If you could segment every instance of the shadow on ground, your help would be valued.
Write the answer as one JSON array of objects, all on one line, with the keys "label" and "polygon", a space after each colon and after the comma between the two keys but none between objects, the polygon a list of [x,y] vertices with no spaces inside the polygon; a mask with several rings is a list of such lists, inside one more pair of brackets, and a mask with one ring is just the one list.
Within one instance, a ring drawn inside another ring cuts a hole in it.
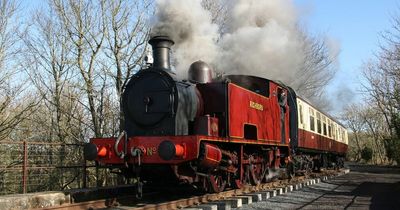
[{"label": "shadow on ground", "polygon": [[370,204],[370,209],[400,209],[400,182],[394,183],[387,183],[367,182],[363,182],[354,190],[350,193],[354,196],[353,200],[362,197],[371,197]]}]

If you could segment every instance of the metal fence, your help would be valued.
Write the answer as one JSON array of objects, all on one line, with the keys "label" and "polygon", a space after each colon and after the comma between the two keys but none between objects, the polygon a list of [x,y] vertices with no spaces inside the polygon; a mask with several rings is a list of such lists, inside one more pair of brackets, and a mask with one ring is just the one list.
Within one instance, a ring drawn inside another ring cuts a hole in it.
[{"label": "metal fence", "polygon": [[69,144],[36,142],[30,142],[24,141],[22,142],[0,142],[0,195],[10,194],[23,193],[81,188],[116,185],[119,178],[116,174],[109,173],[108,169],[95,167],[94,163],[87,164],[83,157],[83,144]]}]

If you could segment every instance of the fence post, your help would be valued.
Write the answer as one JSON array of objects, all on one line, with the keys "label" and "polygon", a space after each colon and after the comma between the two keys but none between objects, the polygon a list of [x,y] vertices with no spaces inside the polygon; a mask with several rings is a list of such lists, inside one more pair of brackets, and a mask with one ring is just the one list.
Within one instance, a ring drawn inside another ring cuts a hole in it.
[{"label": "fence post", "polygon": [[99,166],[97,160],[95,163],[96,178],[96,187],[99,187],[100,186],[99,177]]},{"label": "fence post", "polygon": [[87,164],[85,159],[83,157],[83,188],[87,188]]},{"label": "fence post", "polygon": [[26,141],[23,141],[23,169],[22,174],[23,172],[22,177],[23,175],[22,179],[23,191],[24,194],[27,193],[27,180],[28,176],[27,165],[28,163],[27,158],[28,154],[27,149],[27,145]]}]

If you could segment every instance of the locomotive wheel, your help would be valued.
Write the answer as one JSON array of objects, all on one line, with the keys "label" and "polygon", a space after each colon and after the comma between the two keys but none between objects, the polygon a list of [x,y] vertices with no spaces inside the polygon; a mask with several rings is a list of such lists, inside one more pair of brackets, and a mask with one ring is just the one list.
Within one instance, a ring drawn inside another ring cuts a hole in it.
[{"label": "locomotive wheel", "polygon": [[217,175],[213,175],[209,177],[210,184],[212,187],[211,186],[212,191],[216,193],[220,192],[224,190],[226,186],[226,181],[223,176]]},{"label": "locomotive wheel", "polygon": [[224,191],[225,188],[227,183],[227,179],[226,181],[227,176],[223,173],[222,174],[218,173],[210,173],[207,179],[207,187],[206,191],[213,193],[217,193],[223,191]]},{"label": "locomotive wheel", "polygon": [[260,181],[262,174],[260,174],[260,167],[257,167],[257,165],[250,165],[249,170],[250,168],[250,182],[252,185],[256,185],[260,184],[261,180]]},{"label": "locomotive wheel", "polygon": [[286,170],[287,175],[289,179],[293,179],[295,175],[295,170],[296,172],[295,168],[295,164],[293,162],[289,162],[287,165]]},{"label": "locomotive wheel", "polygon": [[245,165],[244,167],[244,171],[242,183],[245,184],[251,185],[251,166],[249,165]]},{"label": "locomotive wheel", "polygon": [[265,177],[265,169],[262,165],[264,164],[250,164],[252,165],[247,165],[245,166],[244,177],[243,183],[246,184],[255,185],[259,185],[263,179],[263,174]]},{"label": "locomotive wheel", "polygon": [[250,165],[250,172],[251,178],[250,180],[252,185],[257,185],[264,181],[265,178],[268,171],[268,168],[265,161],[263,160],[261,160],[261,163]]},{"label": "locomotive wheel", "polygon": [[251,179],[250,176],[251,176],[250,167],[249,165],[244,165],[243,168],[244,168],[243,173],[243,178],[244,179],[240,180],[240,175],[238,175],[234,178],[232,179],[232,183],[233,187],[237,189],[241,189],[244,185],[249,185],[251,184],[250,179]]},{"label": "locomotive wheel", "polygon": [[235,179],[233,183],[232,184],[234,188],[239,189],[243,187],[243,185],[240,179]]},{"label": "locomotive wheel", "polygon": [[313,167],[313,161],[308,161],[310,162],[307,162],[305,169],[304,175],[307,176],[308,176],[312,173],[314,165]]},{"label": "locomotive wheel", "polygon": [[234,180],[233,186],[236,188],[242,188],[243,185],[258,185],[265,180],[266,180],[266,176],[268,173],[268,168],[267,164],[265,160],[261,158],[260,158],[253,164],[247,164],[243,166],[243,179],[241,180],[238,179]]},{"label": "locomotive wheel", "polygon": [[241,181],[240,178],[240,174],[239,176],[236,172],[235,174],[231,174],[230,181],[231,181],[230,184],[233,188],[239,189],[243,187],[242,179]]}]

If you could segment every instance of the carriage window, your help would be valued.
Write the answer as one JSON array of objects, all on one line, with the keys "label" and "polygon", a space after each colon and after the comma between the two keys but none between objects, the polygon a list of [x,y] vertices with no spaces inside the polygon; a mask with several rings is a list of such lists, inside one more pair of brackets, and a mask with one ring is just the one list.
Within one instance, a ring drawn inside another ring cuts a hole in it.
[{"label": "carriage window", "polygon": [[340,129],[342,130],[342,136],[341,134],[342,138],[341,141],[344,142],[345,142],[345,132],[344,128]]},{"label": "carriage window", "polygon": [[310,114],[310,129],[311,131],[315,131],[315,121],[314,114],[314,110],[310,108],[309,110]]},{"label": "carriage window", "polygon": [[328,121],[328,136],[331,137],[332,137],[332,123],[329,119]]},{"label": "carriage window", "polygon": [[327,135],[327,130],[326,117],[324,116],[322,117],[323,127],[323,135]]},{"label": "carriage window", "polygon": [[335,132],[335,127],[336,125],[333,121],[332,124],[332,137],[334,140],[336,136],[334,130]]},{"label": "carriage window", "polygon": [[318,111],[316,115],[317,115],[317,131],[320,135],[322,132],[321,119],[321,115]]},{"label": "carriage window", "polygon": [[299,111],[298,109],[299,113],[299,117],[300,115],[299,119],[300,117],[300,124],[303,124],[303,110],[302,105],[299,104]]}]

